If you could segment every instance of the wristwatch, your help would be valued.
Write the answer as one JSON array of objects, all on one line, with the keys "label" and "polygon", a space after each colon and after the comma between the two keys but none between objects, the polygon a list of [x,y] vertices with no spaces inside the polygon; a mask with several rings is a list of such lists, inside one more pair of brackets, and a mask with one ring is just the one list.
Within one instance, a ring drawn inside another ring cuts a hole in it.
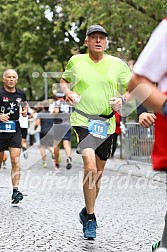
[{"label": "wristwatch", "polygon": [[127,102],[126,97],[125,99],[122,95],[120,98],[122,99],[122,104],[125,104]]}]

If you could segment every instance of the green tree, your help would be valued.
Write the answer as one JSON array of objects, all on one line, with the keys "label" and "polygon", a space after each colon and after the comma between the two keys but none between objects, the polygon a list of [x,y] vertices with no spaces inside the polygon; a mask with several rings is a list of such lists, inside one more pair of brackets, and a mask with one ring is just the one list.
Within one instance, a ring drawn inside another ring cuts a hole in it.
[{"label": "green tree", "polygon": [[[72,54],[87,52],[84,44],[85,34],[88,26],[98,23],[104,26],[109,34],[109,42],[108,53],[118,56],[126,60],[131,59],[136,59],[146,43],[152,31],[163,17],[167,16],[167,4],[166,0],[152,0],[151,3],[145,0],[86,0],[31,0],[1,0],[0,7],[0,71],[2,72],[9,67],[15,68],[18,72],[20,79],[20,86],[26,90],[27,96],[29,100],[40,99],[44,99],[44,81],[43,72],[63,72],[67,61]],[[52,84],[60,80],[51,76],[48,80],[48,97],[52,96]],[[34,72],[39,72],[39,78],[34,78]]]}]

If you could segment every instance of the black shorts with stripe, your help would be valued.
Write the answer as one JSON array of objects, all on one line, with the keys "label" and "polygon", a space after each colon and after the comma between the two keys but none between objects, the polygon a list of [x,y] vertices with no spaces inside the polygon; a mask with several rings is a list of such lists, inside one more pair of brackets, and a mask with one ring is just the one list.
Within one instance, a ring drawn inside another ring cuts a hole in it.
[{"label": "black shorts with stripe", "polygon": [[96,137],[89,133],[87,127],[73,126],[76,136],[78,143],[79,148],[82,150],[88,148],[90,148],[94,150],[96,155],[102,160],[106,160],[110,157],[113,134],[107,136],[107,138],[103,139]]},{"label": "black shorts with stripe", "polygon": [[16,148],[21,148],[21,140],[22,136],[21,133],[21,129],[19,125],[19,123],[17,120],[16,125],[16,132],[12,133],[6,133],[4,132],[0,133],[0,152],[2,152],[6,150],[8,150],[9,147]]}]

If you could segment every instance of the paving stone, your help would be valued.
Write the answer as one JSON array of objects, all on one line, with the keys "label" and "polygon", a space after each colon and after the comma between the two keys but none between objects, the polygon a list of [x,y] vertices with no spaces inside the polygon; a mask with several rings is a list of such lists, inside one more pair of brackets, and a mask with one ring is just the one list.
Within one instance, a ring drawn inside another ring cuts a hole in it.
[{"label": "paving stone", "polygon": [[[47,157],[48,168],[45,169],[41,167],[40,153],[38,148],[34,147],[29,149],[29,159],[21,161],[23,168],[22,172],[20,189],[25,196],[22,202],[15,207],[10,205],[11,196],[12,192],[10,178],[10,163],[8,163],[8,169],[0,171],[0,209],[1,213],[0,234],[0,252],[18,251],[25,252],[36,252],[40,251],[55,252],[83,252],[87,251],[92,252],[145,252],[149,251],[150,245],[153,241],[161,237],[166,206],[166,189],[165,178],[163,174],[157,175],[155,180],[154,172],[149,168],[142,166],[140,170],[125,164],[119,171],[117,169],[122,162],[126,162],[126,160],[114,159],[108,160],[104,174],[101,190],[95,208],[98,223],[97,236],[96,241],[88,241],[83,239],[82,226],[79,222],[78,213],[84,205],[82,190],[82,180],[83,168],[81,156],[76,154],[73,149],[73,166],[71,170],[65,170],[65,157],[64,150],[61,150],[62,163],[59,171],[55,172],[49,153]],[[148,170],[151,173],[147,175]]]}]

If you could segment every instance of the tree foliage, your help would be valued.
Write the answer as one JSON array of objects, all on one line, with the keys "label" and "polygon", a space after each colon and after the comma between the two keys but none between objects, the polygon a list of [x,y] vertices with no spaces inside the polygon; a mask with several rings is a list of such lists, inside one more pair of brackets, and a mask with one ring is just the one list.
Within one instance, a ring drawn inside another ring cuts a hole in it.
[{"label": "tree foliage", "polygon": [[[102,24],[109,33],[109,42],[108,53],[118,56],[124,59],[136,59],[146,43],[152,31],[163,17],[167,16],[167,4],[166,0],[152,0],[151,3],[145,0],[86,0],[30,0],[1,0],[0,5],[0,69],[1,75],[4,70],[9,67],[15,68],[18,71],[20,79],[20,86],[25,89],[28,97],[31,100],[44,98],[44,83],[43,72],[59,72],[64,70],[67,61],[72,54],[86,52],[84,45],[85,34],[88,27],[93,24]],[[59,81],[54,78],[48,78],[48,92],[50,97],[52,93],[52,83]],[[36,78],[33,77],[33,72],[38,72],[40,77]]]}]

